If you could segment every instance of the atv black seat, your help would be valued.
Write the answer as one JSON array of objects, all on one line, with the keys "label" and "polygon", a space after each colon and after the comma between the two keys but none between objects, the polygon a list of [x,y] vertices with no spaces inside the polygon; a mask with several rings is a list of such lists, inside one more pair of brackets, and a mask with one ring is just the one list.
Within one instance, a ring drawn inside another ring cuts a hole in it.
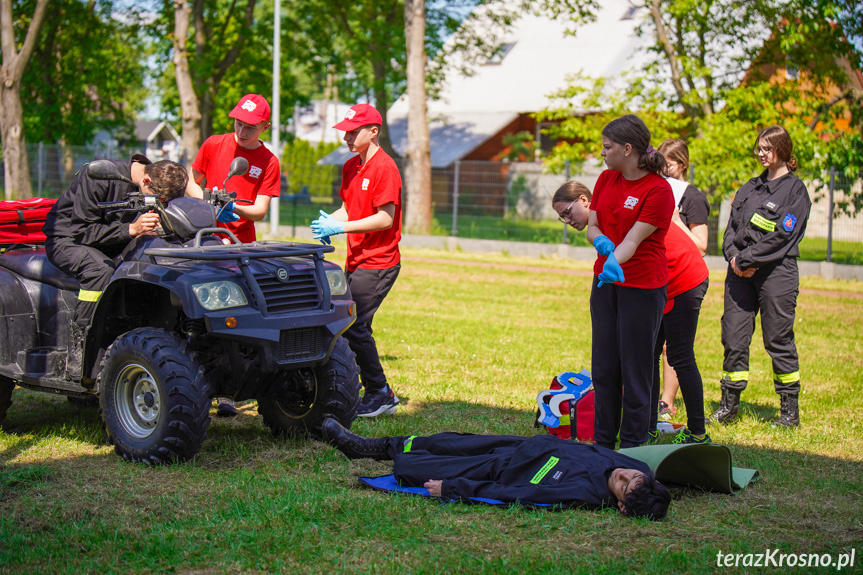
[{"label": "atv black seat", "polygon": [[23,247],[19,249],[8,249],[0,258],[0,266],[26,278],[48,284],[61,289],[75,291],[80,290],[80,282],[75,278],[67,275],[52,264],[47,258],[44,248]]}]

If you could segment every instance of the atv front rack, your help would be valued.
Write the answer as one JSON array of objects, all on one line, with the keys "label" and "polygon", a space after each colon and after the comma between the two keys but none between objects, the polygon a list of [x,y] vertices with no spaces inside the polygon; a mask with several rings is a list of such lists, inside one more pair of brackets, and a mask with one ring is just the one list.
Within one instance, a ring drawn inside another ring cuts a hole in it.
[{"label": "atv front rack", "polygon": [[[327,245],[294,244],[290,242],[266,240],[242,244],[232,232],[223,228],[206,228],[198,231],[191,246],[172,248],[148,248],[143,251],[145,255],[153,257],[208,261],[225,260],[236,260],[246,282],[253,291],[261,313],[267,315],[266,299],[250,268],[250,261],[254,259],[313,256],[315,272],[320,282],[322,294],[322,309],[329,309],[331,305],[331,294],[323,265],[325,253],[333,252],[335,247]],[[201,246],[202,236],[215,233],[227,235],[236,243]]]}]

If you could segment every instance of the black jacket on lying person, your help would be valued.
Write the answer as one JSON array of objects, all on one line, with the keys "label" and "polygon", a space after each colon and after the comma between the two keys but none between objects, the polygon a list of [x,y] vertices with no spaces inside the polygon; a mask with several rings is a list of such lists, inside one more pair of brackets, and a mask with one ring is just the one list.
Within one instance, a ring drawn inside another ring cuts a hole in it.
[{"label": "black jacket on lying person", "polygon": [[443,480],[441,496],[453,499],[478,497],[510,502],[516,501],[572,507],[599,508],[616,504],[617,500],[609,490],[608,479],[613,470],[619,468],[635,469],[652,476],[649,466],[642,462],[603,447],[564,440],[551,435],[529,437],[476,435],[444,433],[425,437],[412,437],[404,441],[404,447],[393,445],[394,476],[403,485],[421,487],[430,479]]}]

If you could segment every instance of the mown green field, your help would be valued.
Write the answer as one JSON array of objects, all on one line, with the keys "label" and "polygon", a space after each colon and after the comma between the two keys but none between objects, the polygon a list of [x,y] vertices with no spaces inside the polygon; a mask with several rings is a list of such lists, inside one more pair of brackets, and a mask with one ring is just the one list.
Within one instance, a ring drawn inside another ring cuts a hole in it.
[{"label": "mown green field", "polygon": [[[758,468],[761,480],[734,497],[677,488],[668,519],[659,523],[627,519],[614,510],[553,512],[437,503],[433,500],[384,494],[358,486],[357,476],[389,473],[386,462],[350,461],[328,446],[310,439],[281,440],[270,437],[251,402],[243,405],[238,418],[213,420],[201,453],[189,464],[152,468],[122,462],[105,442],[97,410],[70,404],[64,398],[17,389],[0,437],[0,573],[705,573],[717,571],[717,553],[762,553],[773,548],[785,553],[844,553],[856,549],[855,566],[842,572],[861,572],[863,545],[863,284],[804,278],[798,307],[797,336],[803,378],[802,425],[797,431],[773,430],[765,423],[777,414],[778,402],[770,381],[771,366],[756,332],[751,365],[752,383],[743,396],[743,418],[737,425],[707,429],[715,441],[730,445],[737,466]],[[354,430],[366,435],[425,434],[444,430],[532,435],[536,395],[558,371],[590,368],[589,263],[406,249],[400,278],[375,319],[375,333],[390,382],[404,402],[396,415],[354,424]],[[703,308],[696,349],[704,380],[706,409],[717,406],[722,354],[719,329],[723,278],[715,274]],[[779,567],[736,569],[740,573],[833,572]],[[344,240],[337,241],[336,262],[343,258]],[[686,421],[681,401],[677,421]]]}]

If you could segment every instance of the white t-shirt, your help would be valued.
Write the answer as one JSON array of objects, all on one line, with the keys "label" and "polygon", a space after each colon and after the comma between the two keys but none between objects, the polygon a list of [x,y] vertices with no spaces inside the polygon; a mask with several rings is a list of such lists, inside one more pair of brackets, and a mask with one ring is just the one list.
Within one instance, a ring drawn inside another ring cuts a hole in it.
[{"label": "white t-shirt", "polygon": [[690,183],[676,179],[675,178],[665,177],[665,178],[671,186],[674,198],[675,207],[679,206],[682,198],[685,191]]}]

